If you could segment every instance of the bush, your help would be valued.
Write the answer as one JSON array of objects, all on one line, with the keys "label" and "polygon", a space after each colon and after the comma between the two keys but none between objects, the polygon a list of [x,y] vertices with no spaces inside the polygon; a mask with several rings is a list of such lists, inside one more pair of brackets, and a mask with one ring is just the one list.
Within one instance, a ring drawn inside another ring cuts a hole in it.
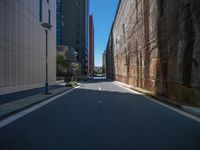
[{"label": "bush", "polygon": [[73,81],[66,83],[66,85],[64,86],[71,87],[75,87],[79,84],[78,83],[77,81]]}]

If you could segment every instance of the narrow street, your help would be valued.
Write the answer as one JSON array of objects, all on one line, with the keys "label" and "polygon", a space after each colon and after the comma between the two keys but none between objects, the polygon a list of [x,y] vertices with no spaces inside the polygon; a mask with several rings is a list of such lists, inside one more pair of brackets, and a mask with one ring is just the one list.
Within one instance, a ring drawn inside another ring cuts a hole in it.
[{"label": "narrow street", "polygon": [[50,103],[0,129],[0,150],[55,150],[147,150],[151,149],[166,150],[200,150],[200,124],[172,110],[158,104],[146,98],[141,95],[135,94],[128,90],[115,84],[111,81],[104,79],[99,80],[93,80],[84,84],[80,87]]}]

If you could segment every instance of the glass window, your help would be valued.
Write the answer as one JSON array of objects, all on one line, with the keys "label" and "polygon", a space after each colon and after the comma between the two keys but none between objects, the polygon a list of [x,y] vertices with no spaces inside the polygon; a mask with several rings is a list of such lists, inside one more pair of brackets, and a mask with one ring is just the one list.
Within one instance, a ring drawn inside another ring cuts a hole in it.
[{"label": "glass window", "polygon": [[42,16],[43,18],[42,13],[42,0],[39,0],[39,19],[41,23],[42,21]]},{"label": "glass window", "polygon": [[48,23],[51,24],[51,12],[52,11],[48,10]]}]

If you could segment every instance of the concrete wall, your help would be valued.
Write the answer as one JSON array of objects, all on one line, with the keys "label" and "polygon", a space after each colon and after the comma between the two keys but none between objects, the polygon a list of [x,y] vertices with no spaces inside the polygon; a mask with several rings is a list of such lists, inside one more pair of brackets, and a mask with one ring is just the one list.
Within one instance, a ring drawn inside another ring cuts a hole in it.
[{"label": "concrete wall", "polygon": [[200,3],[196,0],[122,0],[114,22],[112,31],[113,41],[114,71],[115,79],[134,86],[150,90],[155,94],[161,94],[169,97],[174,100],[180,100],[184,103],[196,104],[200,105],[200,43]]},{"label": "concrete wall", "polygon": [[[45,41],[45,30],[41,27],[41,23],[39,20],[39,0],[1,0],[0,3],[0,68],[0,94],[2,94],[21,90],[33,88],[43,85],[45,81],[45,50],[46,46]],[[51,23],[53,26],[48,36],[49,42],[49,82],[55,82],[56,78],[56,0],[51,0],[49,5],[46,0],[43,0],[43,18],[42,16],[43,22],[48,22],[48,10],[52,11],[51,12]]]}]

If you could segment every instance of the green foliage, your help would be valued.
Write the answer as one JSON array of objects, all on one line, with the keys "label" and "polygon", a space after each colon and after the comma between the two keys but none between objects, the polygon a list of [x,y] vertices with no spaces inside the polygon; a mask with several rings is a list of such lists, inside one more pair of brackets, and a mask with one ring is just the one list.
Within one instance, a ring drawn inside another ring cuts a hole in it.
[{"label": "green foliage", "polygon": [[80,64],[73,62],[72,61],[71,65],[73,72],[78,71],[82,70],[81,69],[81,68]]},{"label": "green foliage", "polygon": [[73,74],[71,73],[70,72],[71,62],[66,60],[63,55],[57,55],[57,76],[68,76]]},{"label": "green foliage", "polygon": [[57,76],[64,76],[66,79],[70,77],[71,79],[71,81],[77,81],[77,72],[81,71],[81,65],[79,63],[71,61],[72,60],[66,60],[63,55],[57,55]]},{"label": "green foliage", "polygon": [[66,85],[64,86],[71,87],[75,87],[79,84],[78,83],[77,81],[73,81],[66,83]]}]

